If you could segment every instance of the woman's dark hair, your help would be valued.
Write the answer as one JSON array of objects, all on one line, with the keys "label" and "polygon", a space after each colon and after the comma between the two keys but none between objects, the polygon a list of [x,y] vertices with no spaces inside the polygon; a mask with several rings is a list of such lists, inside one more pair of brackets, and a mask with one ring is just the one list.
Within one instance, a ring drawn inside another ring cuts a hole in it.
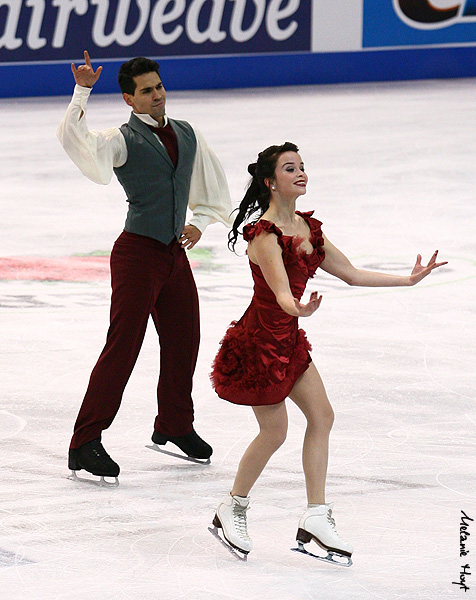
[{"label": "woman's dark hair", "polygon": [[119,70],[118,77],[118,82],[122,93],[127,93],[133,95],[135,91],[136,85],[133,78],[137,76],[156,71],[160,78],[159,70],[159,66],[156,61],[142,57],[136,57],[122,64]]},{"label": "woman's dark hair", "polygon": [[265,179],[274,179],[277,162],[280,155],[288,151],[299,152],[298,146],[290,142],[286,142],[280,146],[276,145],[271,146],[259,153],[257,161],[248,165],[248,171],[252,177],[249,183],[244,197],[237,209],[238,213],[235,219],[231,230],[228,235],[228,246],[230,250],[234,251],[238,236],[240,234],[239,227],[253,215],[259,211],[258,218],[268,209],[269,205],[270,190],[265,183]]}]

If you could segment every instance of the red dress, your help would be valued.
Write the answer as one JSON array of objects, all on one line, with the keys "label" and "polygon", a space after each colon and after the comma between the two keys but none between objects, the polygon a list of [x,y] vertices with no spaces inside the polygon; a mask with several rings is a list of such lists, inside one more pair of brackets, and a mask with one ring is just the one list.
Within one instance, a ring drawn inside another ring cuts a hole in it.
[{"label": "red dress", "polygon": [[[254,293],[251,303],[240,320],[232,322],[223,339],[213,365],[211,376],[212,384],[220,397],[233,403],[247,405],[272,405],[283,401],[291,391],[296,381],[306,370],[311,360],[309,353],[311,347],[303,330],[298,328],[298,318],[285,313],[278,304],[274,294],[266,282],[259,266],[250,261],[250,265],[254,282]],[[306,222],[310,229],[309,241],[314,249],[309,255],[299,247],[303,239],[284,235],[275,224],[265,220],[243,227],[243,237],[248,242],[264,231],[275,234],[282,250],[283,260],[293,296],[300,300],[305,289],[308,279],[312,278],[325,257],[321,227],[322,223],[312,217],[313,212],[303,213],[297,212]]]}]

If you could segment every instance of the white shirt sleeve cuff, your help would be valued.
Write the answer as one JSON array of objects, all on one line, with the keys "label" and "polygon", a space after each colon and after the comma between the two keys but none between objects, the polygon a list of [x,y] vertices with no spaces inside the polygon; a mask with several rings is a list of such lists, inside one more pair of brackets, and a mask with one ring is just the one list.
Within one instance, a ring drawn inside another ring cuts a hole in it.
[{"label": "white shirt sleeve cuff", "polygon": [[201,233],[203,233],[208,225],[212,222],[212,218],[205,215],[193,215],[193,217],[189,220],[189,224],[194,226],[198,229],[199,229]]}]

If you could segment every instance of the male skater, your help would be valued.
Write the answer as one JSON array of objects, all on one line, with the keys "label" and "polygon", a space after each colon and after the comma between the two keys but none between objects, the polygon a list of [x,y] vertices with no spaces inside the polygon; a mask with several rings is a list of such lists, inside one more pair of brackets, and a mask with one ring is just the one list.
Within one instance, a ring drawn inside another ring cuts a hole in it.
[{"label": "male skater", "polygon": [[[185,250],[195,247],[207,225],[215,221],[230,225],[231,205],[227,183],[222,167],[200,133],[187,122],[168,118],[165,111],[166,95],[156,62],[142,57],[135,58],[121,65],[118,80],[124,100],[133,109],[129,122],[120,127],[98,131],[88,130],[85,117],[86,106],[92,87],[99,77],[103,67],[93,70],[88,53],[84,51],[85,65],[71,66],[76,84],[73,97],[57,133],[62,146],[84,175],[101,185],[109,183],[114,172],[125,191],[129,207],[124,229],[113,247],[110,264],[112,291],[109,327],[106,344],[92,372],[87,390],[75,424],[69,452],[69,468],[74,471],[83,469],[101,477],[117,477],[120,470],[101,444],[101,432],[110,426],[119,408],[124,390],[139,354],[150,314],[158,333],[160,345],[160,374],[157,391],[158,409],[152,439],[155,444],[173,443],[190,457],[208,460],[213,450],[193,429],[192,381],[199,345],[199,312],[197,291]],[[185,225],[187,206],[194,212],[190,223]]]}]

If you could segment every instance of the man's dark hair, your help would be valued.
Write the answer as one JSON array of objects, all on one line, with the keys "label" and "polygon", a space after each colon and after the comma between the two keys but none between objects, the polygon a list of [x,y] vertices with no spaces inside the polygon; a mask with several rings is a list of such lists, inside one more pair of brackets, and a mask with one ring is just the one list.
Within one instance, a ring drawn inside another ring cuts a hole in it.
[{"label": "man's dark hair", "polygon": [[160,76],[158,63],[156,61],[142,57],[136,57],[121,65],[118,75],[118,82],[122,93],[127,93],[133,95],[135,91],[136,85],[132,78],[137,76],[152,72],[156,72]]}]

